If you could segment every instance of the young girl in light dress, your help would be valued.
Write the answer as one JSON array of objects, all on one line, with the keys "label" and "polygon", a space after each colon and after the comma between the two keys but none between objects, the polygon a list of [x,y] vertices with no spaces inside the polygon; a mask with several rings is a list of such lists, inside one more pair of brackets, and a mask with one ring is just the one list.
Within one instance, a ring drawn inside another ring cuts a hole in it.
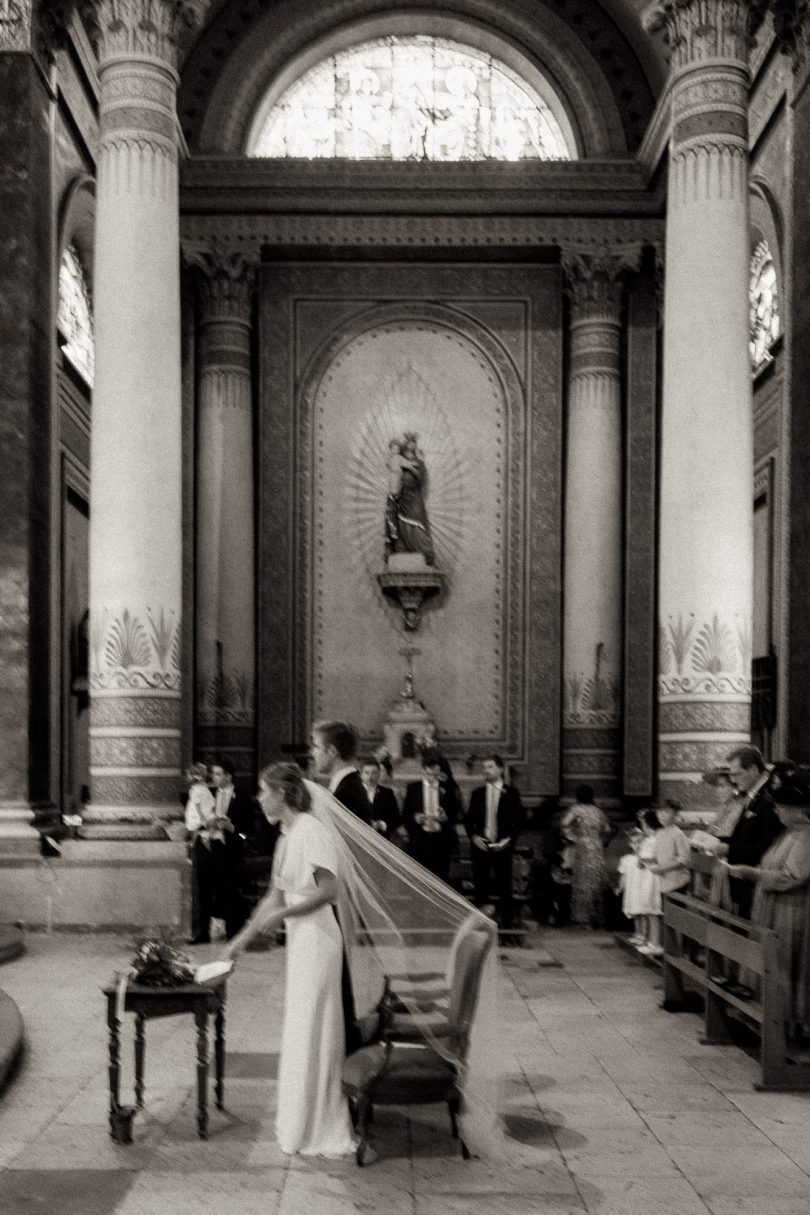
[{"label": "young girl in light dress", "polygon": [[617,891],[622,897],[622,911],[625,917],[632,920],[634,930],[629,940],[632,945],[639,946],[646,941],[646,913],[641,909],[638,894],[643,871],[639,865],[637,853],[643,838],[643,832],[637,828],[629,831],[626,836],[631,850],[620,857],[618,864],[618,878]]},{"label": "young girl in light dress", "polygon": [[631,872],[632,897],[635,908],[634,922],[638,921],[639,929],[637,935],[642,939],[634,942],[641,953],[655,954],[659,946],[662,915],[661,884],[660,879],[654,871],[656,847],[656,834],[661,825],[654,810],[647,810],[640,813],[638,817],[641,834],[636,853],[637,871]]}]

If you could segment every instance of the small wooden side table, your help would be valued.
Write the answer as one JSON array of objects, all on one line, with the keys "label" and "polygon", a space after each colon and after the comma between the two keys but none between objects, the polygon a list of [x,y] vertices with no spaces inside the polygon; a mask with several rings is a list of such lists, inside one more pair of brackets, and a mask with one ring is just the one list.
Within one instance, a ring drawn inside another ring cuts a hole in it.
[{"label": "small wooden side table", "polygon": [[[197,1125],[199,1138],[208,1138],[209,1017],[213,1014],[215,1026],[215,1085],[216,1107],[222,1110],[224,1096],[225,1032],[225,1007],[227,995],[227,974],[207,982],[161,987],[141,985],[130,981],[126,990],[123,1011],[135,1013],[135,1088],[136,1108],[144,1108],[145,1023],[149,1019],[181,1014],[193,1015],[197,1030]],[[118,987],[115,983],[102,988],[107,1001],[107,1018],[109,1041],[110,1133],[116,1142],[131,1142],[131,1138],[122,1128],[120,1094],[121,1025],[117,1016]]]}]

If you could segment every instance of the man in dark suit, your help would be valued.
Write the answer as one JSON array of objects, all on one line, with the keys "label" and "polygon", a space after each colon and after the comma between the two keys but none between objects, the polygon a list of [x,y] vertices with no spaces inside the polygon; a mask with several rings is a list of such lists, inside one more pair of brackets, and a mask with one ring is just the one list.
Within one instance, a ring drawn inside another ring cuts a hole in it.
[{"label": "man in dark suit", "polygon": [[328,788],[338,801],[364,821],[369,823],[370,805],[357,768],[357,735],[353,727],[346,723],[337,721],[319,721],[313,725],[311,737],[311,754],[317,773],[322,776],[329,776]]},{"label": "man in dark suit", "polygon": [[[768,790],[769,775],[762,753],[754,746],[742,746],[731,752],[727,758],[730,778],[743,802],[743,810],[729,839],[726,861],[729,866],[741,865],[757,867],[764,854],[783,829],[775,810],[773,800]],[[731,875],[729,879],[731,899],[739,915],[749,919],[755,883]]]},{"label": "man in dark suit", "polygon": [[370,808],[369,819],[371,826],[386,838],[390,839],[399,826],[401,818],[395,793],[391,788],[381,785],[381,767],[379,762],[373,755],[360,759],[359,773]]},{"label": "man in dark suit", "polygon": [[470,806],[464,821],[465,828],[470,838],[475,902],[480,907],[489,901],[490,884],[493,880],[499,901],[500,922],[502,927],[510,927],[512,920],[512,865],[515,842],[522,825],[523,812],[520,794],[514,786],[504,783],[505,767],[502,758],[495,753],[483,760],[485,784],[474,789],[470,798]]},{"label": "man in dark suit", "polygon": [[200,917],[198,940],[204,942],[209,939],[211,916],[224,919],[227,939],[231,939],[243,925],[247,916],[247,907],[242,891],[245,840],[252,834],[254,818],[252,800],[235,789],[233,767],[228,760],[218,759],[211,767],[210,771],[214,801],[214,810],[207,829],[208,864],[204,881],[199,885]]},{"label": "man in dark suit", "polygon": [[442,781],[442,771],[439,757],[434,752],[426,752],[422,757],[423,778],[407,785],[403,809],[403,816],[409,839],[409,850],[412,857],[444,881],[448,881],[451,857],[457,849],[456,825],[463,812],[457,785],[446,777]]}]

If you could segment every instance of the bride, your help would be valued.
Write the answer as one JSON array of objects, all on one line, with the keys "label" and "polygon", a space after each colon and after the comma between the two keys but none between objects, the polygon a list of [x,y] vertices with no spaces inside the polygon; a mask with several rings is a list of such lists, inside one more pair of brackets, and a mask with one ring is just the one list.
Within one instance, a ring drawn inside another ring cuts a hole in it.
[{"label": "bride", "polygon": [[343,940],[335,909],[338,896],[339,859],[329,830],[313,816],[311,794],[296,765],[280,762],[264,769],[260,775],[258,800],[266,819],[281,826],[281,839],[275,854],[271,891],[246,926],[232,941],[225,954],[233,958],[258,933],[286,928],[286,984],[279,1068],[276,1129],[279,1148],[288,1154],[340,1156],[352,1153],[356,1147],[347,1103],[340,1084],[345,1053],[345,1036],[342,997]]},{"label": "bride", "polygon": [[261,771],[257,799],[266,818],[280,824],[282,836],[275,853],[270,891],[225,952],[233,959],[257,933],[286,928],[286,983],[280,1054],[276,1129],[279,1146],[285,1153],[337,1157],[353,1153],[357,1145],[342,1084],[348,1028],[374,1024],[388,975],[407,982],[395,992],[408,1017],[411,1033],[455,1068],[463,1085],[462,1122],[465,1140],[476,1155],[500,1154],[502,1142],[497,1130],[497,1092],[502,1063],[493,1043],[497,1040],[497,948],[491,948],[481,977],[466,1057],[457,1058],[420,994],[408,991],[408,980],[435,971],[451,984],[459,942],[472,924],[497,941],[495,925],[455,892],[346,809],[322,786],[304,779],[296,765],[276,762]]}]

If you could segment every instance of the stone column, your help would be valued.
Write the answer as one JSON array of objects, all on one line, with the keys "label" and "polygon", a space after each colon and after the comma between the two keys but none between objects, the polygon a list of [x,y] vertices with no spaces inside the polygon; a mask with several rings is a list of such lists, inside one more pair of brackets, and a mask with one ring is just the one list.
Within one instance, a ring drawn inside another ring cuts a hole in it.
[{"label": "stone column", "polygon": [[[38,852],[39,836],[33,825],[35,818],[46,821],[53,813],[58,771],[53,744],[59,729],[54,708],[52,526],[54,511],[52,476],[52,371],[55,348],[52,324],[53,240],[52,98],[47,82],[48,63],[30,3],[0,4],[0,274],[0,365],[2,372],[0,423],[0,662],[4,686],[0,699],[0,855]],[[20,917],[19,904],[3,900],[3,919]]]},{"label": "stone column", "polygon": [[578,248],[562,251],[572,309],[565,501],[563,688],[563,791],[571,794],[579,783],[590,783],[601,797],[619,794],[622,637],[622,418],[620,364],[622,271],[638,266],[641,248],[635,246],[620,250],[596,253]]},{"label": "stone column", "polygon": [[101,127],[98,170],[95,270],[96,366],[93,407],[90,550],[91,660],[91,814],[102,819],[129,817],[136,810],[147,818],[179,815],[180,768],[181,452],[181,394],[177,82],[177,38],[188,6],[176,0],[100,0],[97,6]]},{"label": "stone column", "polygon": [[252,776],[255,764],[254,709],[255,665],[255,541],[251,364],[251,309],[255,270],[240,254],[206,253],[191,256],[199,271],[201,310],[199,333],[200,382],[197,421],[197,478],[196,586],[197,756],[210,763],[216,754],[228,756],[243,777]]},{"label": "stone column", "polygon": [[648,29],[663,29],[671,50],[671,132],[666,237],[659,597],[659,777],[661,794],[693,800],[698,775],[750,736],[752,582],[753,576],[752,501],[753,438],[751,373],[748,350],[749,211],[747,126],[749,6],[742,0],[665,0],[651,6],[646,15]]}]

